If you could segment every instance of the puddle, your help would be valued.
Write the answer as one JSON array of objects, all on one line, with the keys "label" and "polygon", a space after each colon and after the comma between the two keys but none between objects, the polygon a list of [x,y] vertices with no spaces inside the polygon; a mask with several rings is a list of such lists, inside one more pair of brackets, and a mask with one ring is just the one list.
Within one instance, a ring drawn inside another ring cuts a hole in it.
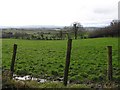
[{"label": "puddle", "polygon": [[36,78],[32,77],[29,75],[23,76],[19,76],[15,74],[13,76],[14,81],[15,80],[23,80],[23,81],[27,80],[31,80],[36,81],[42,83],[46,82],[48,80],[44,79]]},{"label": "puddle", "polygon": [[[15,74],[13,74],[13,80],[17,80],[26,81],[24,80],[28,81],[32,81],[30,80],[37,81],[39,83],[40,83],[49,82],[47,81],[52,82],[63,82],[63,78],[59,78],[55,80],[49,80],[40,78],[36,78],[29,75],[24,76],[20,76]],[[69,83],[69,82],[68,81],[68,83]]]}]

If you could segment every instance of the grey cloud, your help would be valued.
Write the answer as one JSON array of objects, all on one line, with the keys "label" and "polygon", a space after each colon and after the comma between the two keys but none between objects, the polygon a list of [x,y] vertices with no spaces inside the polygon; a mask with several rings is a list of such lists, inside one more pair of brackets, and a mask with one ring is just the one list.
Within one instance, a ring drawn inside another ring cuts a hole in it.
[{"label": "grey cloud", "polygon": [[119,0],[118,7],[118,18],[120,21],[120,2]]},{"label": "grey cloud", "polygon": [[114,9],[110,8],[96,8],[93,12],[97,14],[109,14],[114,12]]}]

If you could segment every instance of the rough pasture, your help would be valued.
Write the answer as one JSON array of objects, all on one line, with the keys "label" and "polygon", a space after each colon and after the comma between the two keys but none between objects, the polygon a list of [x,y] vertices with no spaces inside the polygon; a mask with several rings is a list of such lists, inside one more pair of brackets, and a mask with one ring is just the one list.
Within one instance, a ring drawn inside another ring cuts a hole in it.
[{"label": "rough pasture", "polygon": [[[13,44],[15,43],[18,45],[16,61],[15,68],[15,73],[19,75],[33,75],[34,77],[38,77],[50,79],[51,80],[61,78],[63,77],[65,61],[66,52],[67,40],[58,40],[60,41],[55,40],[51,41],[47,40],[42,41],[38,40],[30,40],[10,39],[3,39],[2,42],[2,65],[3,69],[9,69],[12,55]],[[114,80],[120,80],[120,74],[119,76],[120,70],[120,68],[118,64],[118,38],[97,38],[95,39],[85,39],[73,40],[72,46],[71,59],[69,71],[69,80],[72,82],[77,82],[81,83],[90,81],[91,82],[104,81],[106,80],[107,70],[107,46],[112,46],[113,48],[113,74]]]}]

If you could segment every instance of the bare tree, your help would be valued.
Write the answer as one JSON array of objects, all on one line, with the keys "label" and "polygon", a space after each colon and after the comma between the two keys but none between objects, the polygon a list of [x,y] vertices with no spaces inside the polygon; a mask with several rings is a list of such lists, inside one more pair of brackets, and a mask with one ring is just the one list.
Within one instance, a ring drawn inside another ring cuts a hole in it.
[{"label": "bare tree", "polygon": [[63,33],[61,29],[59,32],[59,36],[62,41],[63,38]]},{"label": "bare tree", "polygon": [[76,22],[73,23],[74,36],[76,40],[78,35],[78,30],[83,29],[82,25],[80,23]]}]

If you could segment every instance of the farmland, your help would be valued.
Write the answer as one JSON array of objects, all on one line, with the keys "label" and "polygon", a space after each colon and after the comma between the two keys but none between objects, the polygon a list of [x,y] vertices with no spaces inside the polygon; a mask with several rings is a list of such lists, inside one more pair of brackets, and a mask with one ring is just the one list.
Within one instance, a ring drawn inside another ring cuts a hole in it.
[{"label": "farmland", "polygon": [[[67,40],[31,40],[13,39],[2,39],[2,65],[3,69],[9,69],[11,61],[13,49],[13,44],[15,43],[18,45],[16,61],[15,66],[15,73],[18,75],[31,75],[35,77],[45,78],[50,80],[54,80],[63,77],[65,64]],[[73,40],[72,44],[71,61],[70,60],[69,74],[68,79],[72,82],[77,82],[81,83],[90,81],[91,82],[95,82],[104,81],[108,78],[106,78],[107,72],[107,46],[112,46],[113,50],[113,74],[114,80],[120,80],[120,70],[118,58],[118,38],[96,38],[94,39],[85,39]]]}]

